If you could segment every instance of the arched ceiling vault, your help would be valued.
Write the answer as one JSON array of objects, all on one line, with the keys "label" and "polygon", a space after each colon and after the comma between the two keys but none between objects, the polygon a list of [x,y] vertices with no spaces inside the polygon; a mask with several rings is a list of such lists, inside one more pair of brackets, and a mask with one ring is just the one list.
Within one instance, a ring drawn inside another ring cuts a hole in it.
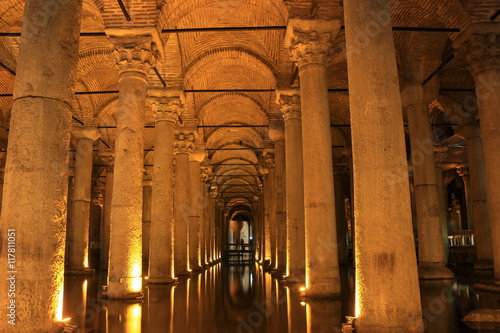
[{"label": "arched ceiling vault", "polygon": [[[198,92],[186,92],[182,118],[198,126],[199,139],[208,149],[208,162],[212,168],[216,185],[223,186],[227,208],[252,210],[254,199],[229,193],[249,188],[253,194],[259,193],[259,160],[264,148],[270,148],[267,128],[270,116],[276,113],[275,90],[300,86],[300,80],[288,52],[283,45],[284,29],[290,17],[327,19],[332,18],[343,19],[342,1],[320,0],[132,0],[128,1],[132,21],[126,21],[115,0],[83,0],[82,32],[103,32],[111,25],[110,14],[121,26],[142,24],[141,18],[148,17],[159,30],[209,28],[254,27],[282,27],[268,30],[221,30],[162,33],[163,53],[155,67],[167,87]],[[488,20],[491,11],[499,8],[497,1],[444,0],[434,1],[409,0],[405,1],[391,1],[391,21],[393,26],[406,27],[465,28],[473,21]],[[394,31],[394,37],[401,83],[416,81],[435,70],[451,51],[450,45],[457,33]],[[107,36],[80,37],[80,55],[76,76],[75,91],[118,91],[118,76]],[[102,140],[113,147],[114,143],[118,94],[110,93],[77,95],[74,104],[74,117],[79,118],[93,116],[97,118]],[[349,112],[349,94],[344,92],[329,92],[332,146],[348,146],[350,141]],[[13,90],[20,38],[0,35],[0,94],[11,94]],[[327,68],[327,84],[330,89],[348,89],[344,31],[340,30],[334,42],[334,54]],[[464,64],[459,59],[453,59],[442,69],[437,78],[441,87],[466,90],[473,88],[473,81]],[[2,0],[0,4],[0,32],[18,33],[21,31],[24,0]],[[470,92],[441,92],[438,101],[444,105],[453,100],[463,107],[468,103]],[[13,97],[0,97],[1,126],[8,129]],[[154,129],[146,128],[145,133],[146,150],[154,147]],[[149,76],[149,86],[163,86],[161,80],[152,72]],[[146,125],[154,125],[154,119],[150,108],[145,106]],[[341,160],[345,151],[333,149],[335,160]],[[146,152],[149,163],[154,163],[154,153]],[[149,13],[142,13],[141,9],[147,5]],[[98,143],[98,149],[106,148],[104,144]],[[451,114],[447,106],[444,114]]]}]

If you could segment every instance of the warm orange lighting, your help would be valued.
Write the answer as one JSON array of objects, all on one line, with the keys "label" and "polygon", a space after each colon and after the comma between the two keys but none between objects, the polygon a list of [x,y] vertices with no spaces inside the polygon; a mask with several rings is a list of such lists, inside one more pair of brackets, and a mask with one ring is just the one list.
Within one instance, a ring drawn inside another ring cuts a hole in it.
[{"label": "warm orange lighting", "polygon": [[131,282],[130,285],[133,292],[138,292],[142,290],[142,279],[139,275],[139,277],[131,278]]},{"label": "warm orange lighting", "polygon": [[301,306],[306,306],[307,303],[303,301],[301,302],[300,303]]},{"label": "warm orange lighting", "polygon": [[306,289],[305,287],[304,287],[302,287],[298,289],[302,292],[307,290]]},{"label": "warm orange lighting", "polygon": [[150,278],[147,276],[143,278],[146,280],[148,280]]},{"label": "warm orange lighting", "polygon": [[134,304],[132,305],[126,309],[125,318],[126,318],[126,322],[125,333],[140,333],[141,331],[141,325],[142,309],[140,304]]},{"label": "warm orange lighting", "polygon": [[68,322],[72,319],[70,318],[64,318],[66,319],[62,319],[61,322],[67,323]]}]

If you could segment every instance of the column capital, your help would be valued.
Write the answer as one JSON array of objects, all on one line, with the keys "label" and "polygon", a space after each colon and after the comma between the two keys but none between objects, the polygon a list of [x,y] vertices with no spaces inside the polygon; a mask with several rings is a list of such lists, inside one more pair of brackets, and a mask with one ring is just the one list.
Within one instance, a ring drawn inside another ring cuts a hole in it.
[{"label": "column capital", "polygon": [[300,119],[301,114],[300,94],[298,90],[280,90],[276,92],[276,105],[277,103],[286,123],[289,119]]},{"label": "column capital", "polygon": [[282,120],[280,119],[271,119],[269,123],[268,131],[268,135],[271,140],[275,142],[275,141],[284,140],[284,125]]},{"label": "column capital", "polygon": [[100,134],[96,125],[95,118],[83,118],[83,125],[79,124],[73,124],[71,130],[72,136],[76,139],[90,139],[94,141],[100,138]]},{"label": "column capital", "polygon": [[439,91],[439,85],[437,80],[434,80],[423,86],[420,84],[409,84],[404,87],[401,91],[401,99],[403,107],[407,107],[411,105],[422,104],[428,105],[438,97]]},{"label": "column capital", "polygon": [[129,35],[127,36],[110,36],[109,39],[114,47],[113,53],[115,57],[116,67],[120,73],[131,71],[144,73],[147,76],[151,67],[155,65],[157,57],[159,54],[156,44],[152,40],[152,36],[145,35],[143,36],[135,36]]},{"label": "column capital", "polygon": [[175,136],[174,149],[174,153],[175,155],[180,154],[190,154],[193,150],[195,145],[194,142],[194,134],[190,133],[186,133],[180,132],[182,133],[177,133]]},{"label": "column capital", "polygon": [[114,166],[114,153],[109,150],[110,151],[104,151],[99,153],[99,155],[101,159],[108,169],[109,168],[113,168]]},{"label": "column capital", "polygon": [[266,152],[265,156],[264,154],[264,159],[263,161],[264,167],[268,169],[271,168],[275,168],[276,164],[275,163],[275,156],[274,152]]},{"label": "column capital", "polygon": [[456,50],[455,55],[466,62],[472,75],[488,70],[496,69],[500,69],[500,24],[497,22],[478,22],[472,24],[455,39],[453,46]]},{"label": "column capital", "polygon": [[163,120],[172,122],[176,124],[182,111],[184,104],[185,98],[183,92],[179,90],[170,89],[154,87],[148,87],[148,100],[150,104],[155,115],[155,120],[158,121],[163,121]]},{"label": "column capital", "polygon": [[461,164],[457,164],[455,167],[456,170],[460,177],[462,177],[464,181],[468,181],[469,177],[469,166],[467,162],[462,162]]},{"label": "column capital", "polygon": [[442,162],[446,159],[447,155],[448,147],[446,146],[438,145],[434,145],[434,155],[435,163],[436,163],[438,167],[440,167]]},{"label": "column capital", "polygon": [[478,123],[474,121],[475,122],[470,121],[472,122],[466,122],[462,124],[459,128],[455,129],[455,133],[459,136],[466,140],[468,140],[474,138],[480,138],[480,127]]},{"label": "column capital", "polygon": [[296,19],[290,19],[287,28],[285,38],[285,47],[289,50],[292,60],[296,62],[301,67],[310,64],[320,64],[327,65],[333,52],[333,42],[340,28],[340,20],[318,20]]}]

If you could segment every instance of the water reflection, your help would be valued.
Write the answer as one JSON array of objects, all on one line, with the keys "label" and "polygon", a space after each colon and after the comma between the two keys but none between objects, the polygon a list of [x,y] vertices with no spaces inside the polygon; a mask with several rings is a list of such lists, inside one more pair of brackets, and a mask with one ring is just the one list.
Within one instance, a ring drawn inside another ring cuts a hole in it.
[{"label": "water reflection", "polygon": [[[309,333],[338,332],[346,315],[353,315],[354,301],[349,290],[353,290],[354,282],[352,271],[345,270],[342,275],[342,287],[345,295],[341,300],[302,299],[293,291],[283,285],[269,274],[264,273],[259,266],[228,266],[216,265],[197,275],[181,280],[175,285],[145,285],[145,299],[141,302],[131,302],[101,299],[100,294],[102,284],[106,282],[106,276],[101,275],[90,277],[66,277],[64,300],[64,316],[74,318],[83,332],[118,333],[235,333]],[[458,279],[454,282],[431,281],[421,282],[421,297],[426,333],[438,333],[449,332],[460,333],[483,332],[496,332],[491,330],[469,328],[459,320],[471,310],[482,307],[499,308],[498,299],[490,294],[475,293],[471,286],[475,279],[473,272],[459,272]]]}]

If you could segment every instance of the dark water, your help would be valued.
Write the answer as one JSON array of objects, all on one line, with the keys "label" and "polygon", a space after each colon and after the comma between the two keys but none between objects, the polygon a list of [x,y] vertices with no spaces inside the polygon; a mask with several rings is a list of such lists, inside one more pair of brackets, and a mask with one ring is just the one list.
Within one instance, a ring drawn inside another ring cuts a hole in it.
[{"label": "dark water", "polygon": [[[353,315],[354,307],[353,292],[343,292],[348,295],[339,300],[310,300],[306,302],[268,273],[264,273],[258,266],[231,266],[225,267],[219,264],[201,273],[180,281],[176,286],[160,286],[150,285],[145,287],[145,299],[141,302],[130,302],[107,300],[102,300],[100,296],[101,285],[105,283],[105,275],[99,275],[88,278],[67,276],[65,286],[64,311],[65,317],[72,317],[79,325],[83,332],[118,333],[155,333],[159,332],[174,333],[283,333],[307,332],[314,333],[339,332],[346,315]],[[499,308],[498,299],[491,295],[475,293],[471,287],[476,278],[468,270],[461,270],[455,282],[421,282],[422,304],[426,333],[439,333],[500,332],[493,330],[472,330],[459,320],[470,310],[480,307]],[[353,290],[354,282],[352,271],[344,270],[342,275],[343,291]]]}]

